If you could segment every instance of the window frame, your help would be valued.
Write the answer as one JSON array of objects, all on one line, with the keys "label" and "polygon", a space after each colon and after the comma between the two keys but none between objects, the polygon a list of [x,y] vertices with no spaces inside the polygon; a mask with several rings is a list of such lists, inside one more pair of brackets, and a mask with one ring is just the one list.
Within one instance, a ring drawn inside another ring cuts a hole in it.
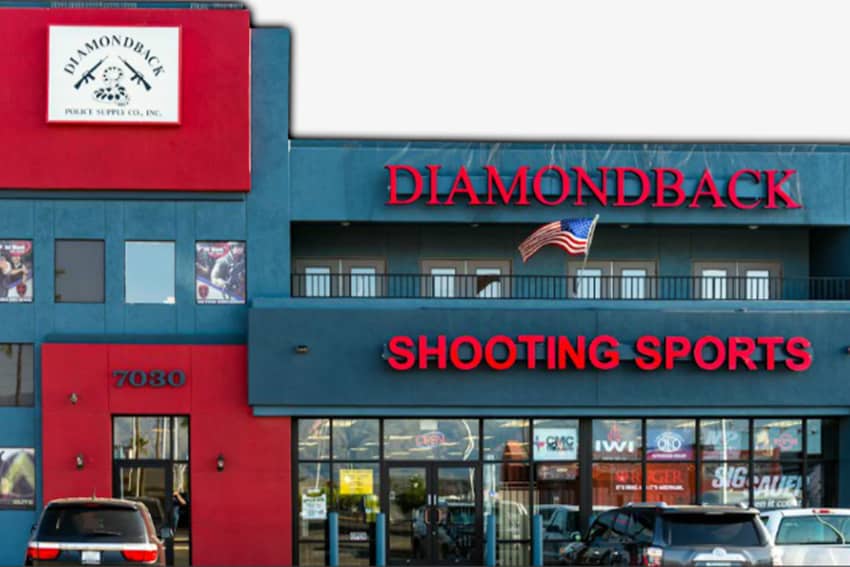
[{"label": "window frame", "polygon": [[[36,383],[36,371],[35,366],[36,362],[35,349],[35,344],[22,342],[5,342],[0,344],[0,348],[7,344],[13,347],[17,346],[21,357],[25,356],[24,347],[29,347],[29,361],[30,374],[29,379],[30,391],[29,395],[31,399],[29,404],[21,403],[6,404],[2,403],[2,398],[0,398],[0,408],[35,408]],[[22,377],[22,386],[27,382]],[[22,362],[22,367],[25,365]]]},{"label": "window frame", "polygon": [[[330,298],[350,297],[381,297],[386,296],[387,286],[385,285],[386,259],[379,257],[298,257],[293,260],[293,282],[292,297]],[[375,268],[375,295],[361,296],[351,296],[351,268]],[[306,272],[308,268],[329,268],[330,286],[329,295],[307,295],[307,283]]]},{"label": "window frame", "polygon": [[[58,303],[81,304],[104,304],[106,297],[106,243],[105,239],[89,238],[56,238],[54,241],[54,256],[53,260],[54,272],[53,302]],[[80,243],[100,243],[102,256],[101,271],[101,299],[89,301],[71,300],[62,300],[57,290],[58,289],[59,267],[56,262],[59,258],[59,249],[60,243],[69,243],[67,242]],[[126,266],[125,268],[125,279],[126,277]]]},{"label": "window frame", "polygon": [[[568,298],[573,299],[585,299],[590,300],[605,299],[647,300],[655,298],[657,294],[657,286],[653,284],[657,277],[657,259],[616,260],[611,259],[584,261],[574,261],[568,262],[567,270],[568,280]],[[586,269],[601,269],[600,295],[598,298],[592,297],[581,297],[578,293],[578,287],[579,271]],[[633,297],[625,298],[622,289],[622,271],[635,269],[645,270],[644,291],[643,297]]]},{"label": "window frame", "polygon": [[[454,258],[422,258],[419,263],[422,280],[420,287],[420,295],[424,297],[442,299],[502,299],[511,297],[511,288],[512,260],[508,258],[476,258],[472,259]],[[431,273],[433,269],[442,268],[455,269],[454,295],[445,297],[438,297],[434,295],[434,287]],[[477,278],[488,276],[475,273],[480,269],[501,269],[500,278],[501,288],[498,296],[483,296],[479,297],[477,289]]]},{"label": "window frame", "polygon": [[[728,300],[733,299],[751,301],[764,301],[782,299],[782,291],[783,263],[778,260],[692,260],[693,288],[693,298],[703,300]],[[703,297],[702,285],[704,280],[703,271],[712,270],[725,270],[727,274],[725,278],[726,282],[725,296],[721,298],[714,297],[710,298]],[[748,298],[746,272],[756,270],[768,272],[768,298]]]},{"label": "window frame", "polygon": [[[123,273],[124,279],[124,305],[177,305],[177,244],[176,240],[146,239],[124,239],[124,269]],[[127,272],[128,266],[128,252],[127,247],[129,243],[168,244],[172,244],[173,262],[173,272],[174,276],[171,281],[174,302],[170,303],[166,301],[158,302],[150,302],[128,301],[127,294],[128,290],[127,286],[128,282]]]}]

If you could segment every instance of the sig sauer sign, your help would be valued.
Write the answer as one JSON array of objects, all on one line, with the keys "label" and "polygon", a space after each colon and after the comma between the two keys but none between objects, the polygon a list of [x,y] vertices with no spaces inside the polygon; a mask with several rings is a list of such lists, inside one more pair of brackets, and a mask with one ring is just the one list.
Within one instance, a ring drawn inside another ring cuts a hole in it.
[{"label": "sig sauer sign", "polygon": [[47,122],[126,123],[153,124],[178,124],[180,120],[179,90],[180,86],[180,27],[49,26]]}]

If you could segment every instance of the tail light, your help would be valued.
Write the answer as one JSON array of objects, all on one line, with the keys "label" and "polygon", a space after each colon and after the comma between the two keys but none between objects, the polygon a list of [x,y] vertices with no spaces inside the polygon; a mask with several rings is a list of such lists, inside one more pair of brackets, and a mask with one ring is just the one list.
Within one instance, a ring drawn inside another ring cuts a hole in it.
[{"label": "tail light", "polygon": [[158,557],[158,551],[155,547],[151,549],[145,549],[123,550],[121,552],[124,559],[129,562],[148,563],[152,563],[156,561]]},{"label": "tail light", "polygon": [[41,561],[57,559],[60,553],[59,549],[55,547],[47,547],[36,544],[29,544],[27,551],[27,558],[31,560],[37,560]]},{"label": "tail light", "polygon": [[656,547],[650,547],[645,550],[643,557],[643,565],[647,567],[661,567],[663,559],[663,549]]}]

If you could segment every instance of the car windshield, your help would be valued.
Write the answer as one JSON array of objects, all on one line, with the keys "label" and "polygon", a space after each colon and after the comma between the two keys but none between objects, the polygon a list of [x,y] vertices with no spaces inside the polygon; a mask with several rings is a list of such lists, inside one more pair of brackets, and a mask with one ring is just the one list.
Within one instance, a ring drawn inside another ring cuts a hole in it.
[{"label": "car windshield", "polygon": [[776,545],[807,545],[830,544],[841,544],[850,543],[850,516],[844,515],[819,514],[808,516],[794,516],[782,518],[776,537]]},{"label": "car windshield", "polygon": [[759,546],[763,545],[761,537],[755,521],[755,516],[748,514],[722,514],[712,515],[704,514],[674,514],[664,515],[665,537],[668,544],[674,546]]},{"label": "car windshield", "polygon": [[132,508],[99,504],[50,505],[44,512],[39,527],[37,539],[44,542],[87,542],[94,541],[106,543],[114,542],[143,543],[147,541],[145,524],[140,512]]}]

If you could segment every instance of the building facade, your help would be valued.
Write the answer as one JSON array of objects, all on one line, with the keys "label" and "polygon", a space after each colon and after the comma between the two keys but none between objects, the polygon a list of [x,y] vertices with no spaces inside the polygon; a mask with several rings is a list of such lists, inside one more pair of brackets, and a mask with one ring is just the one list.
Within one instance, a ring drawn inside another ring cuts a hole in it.
[{"label": "building facade", "polygon": [[[393,564],[483,563],[485,541],[494,537],[500,565],[529,563],[532,514],[544,515],[546,560],[601,510],[631,501],[749,504],[761,508],[850,505],[846,455],[850,445],[850,391],[843,384],[850,358],[850,245],[850,152],[843,146],[756,145],[509,144],[291,139],[289,135],[289,31],[253,27],[243,5],[170,3],[120,8],[25,3],[2,9],[0,67],[11,80],[0,87],[0,207],[0,313],[0,498],[0,564],[22,562],[30,529],[44,503],[58,497],[97,495],[142,499],[160,524],[174,527],[168,560],[180,564],[325,564],[329,511],[339,513],[341,563],[367,565],[374,555],[376,514],[387,515],[386,556]],[[524,263],[516,247],[538,227],[558,219],[597,217],[588,258],[549,245]],[[485,529],[488,514],[496,517],[494,534]]]}]

